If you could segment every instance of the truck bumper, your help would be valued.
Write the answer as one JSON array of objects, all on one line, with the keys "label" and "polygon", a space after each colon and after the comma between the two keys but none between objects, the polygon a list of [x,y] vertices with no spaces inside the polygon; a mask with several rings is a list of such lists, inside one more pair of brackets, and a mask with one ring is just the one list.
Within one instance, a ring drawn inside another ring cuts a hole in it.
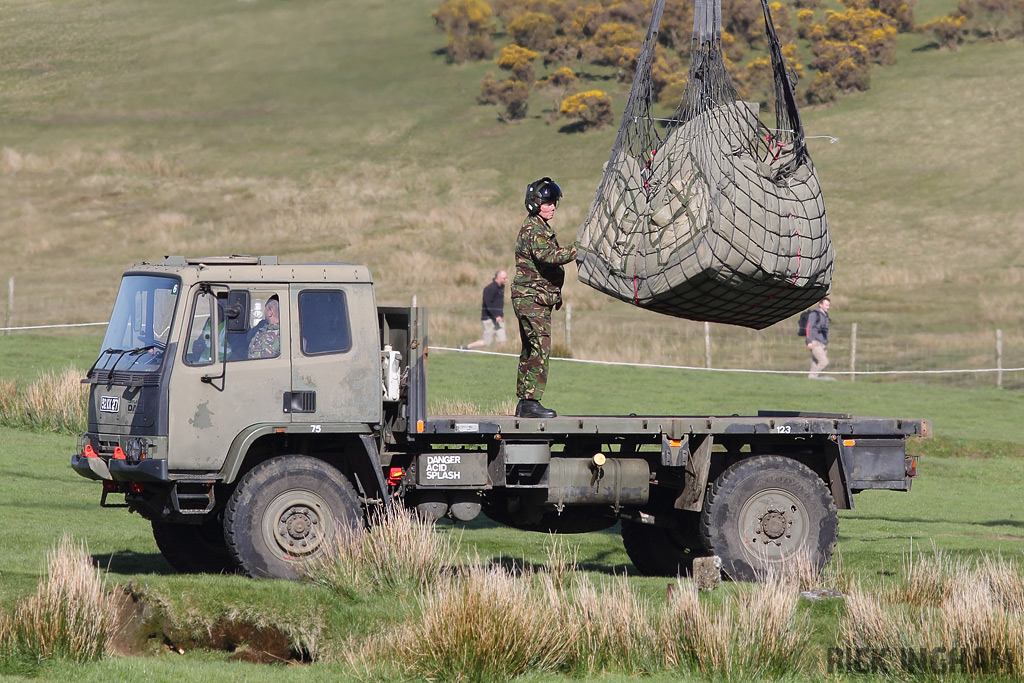
[{"label": "truck bumper", "polygon": [[97,480],[110,480],[111,476],[110,472],[105,461],[99,457],[86,457],[79,453],[75,453],[71,459],[71,466],[79,475],[88,479]]},{"label": "truck bumper", "polygon": [[114,481],[165,483],[168,482],[167,461],[163,459],[143,459],[136,462],[130,463],[126,460],[111,460],[109,464],[110,476]]}]

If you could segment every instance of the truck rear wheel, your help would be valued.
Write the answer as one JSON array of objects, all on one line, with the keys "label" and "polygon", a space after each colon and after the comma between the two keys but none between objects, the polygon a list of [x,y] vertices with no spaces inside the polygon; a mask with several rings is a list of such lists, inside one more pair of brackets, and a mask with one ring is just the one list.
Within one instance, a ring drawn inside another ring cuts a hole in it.
[{"label": "truck rear wheel", "polygon": [[621,533],[625,550],[636,568],[641,574],[649,576],[684,576],[691,573],[694,558],[707,555],[699,529],[699,513],[678,510],[672,512],[676,526],[672,527],[662,527],[626,520],[621,521]]},{"label": "truck rear wheel", "polygon": [[828,488],[818,475],[803,463],[781,456],[768,455],[749,458],[733,465],[724,471],[713,484],[707,495],[701,518],[701,531],[709,551],[721,558],[723,571],[733,580],[755,581],[771,566],[780,566],[797,560],[801,553],[806,553],[811,562],[820,569],[830,560],[836,544],[838,525],[836,507]]},{"label": "truck rear wheel", "polygon": [[154,539],[158,548],[165,559],[179,573],[233,573],[237,568],[226,544],[221,515],[208,516],[201,525],[152,521],[152,527]]},{"label": "truck rear wheel", "polygon": [[308,456],[292,455],[277,457],[259,464],[242,478],[227,505],[225,513],[225,532],[228,548],[240,567],[251,577],[297,579],[300,574],[300,564],[323,554],[337,538],[342,528],[362,528],[363,516],[356,494],[351,484],[343,474],[325,462]]}]

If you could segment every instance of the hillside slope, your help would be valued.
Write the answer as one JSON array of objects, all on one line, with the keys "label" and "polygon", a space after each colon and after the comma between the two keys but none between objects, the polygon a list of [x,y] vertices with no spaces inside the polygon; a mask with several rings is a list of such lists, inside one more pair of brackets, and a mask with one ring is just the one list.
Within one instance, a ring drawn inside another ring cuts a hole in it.
[{"label": "hillside slope", "polygon": [[[369,263],[380,286],[380,299],[473,307],[492,269],[509,264],[525,183],[541,175],[555,176],[567,192],[557,226],[570,239],[589,206],[615,131],[568,135],[544,123],[539,101],[522,124],[501,124],[494,108],[474,105],[478,84],[493,64],[447,65],[440,53],[444,40],[429,21],[434,0],[368,0],[352,6],[311,1],[231,3],[78,0],[54,5],[15,4],[4,8],[0,172],[1,277],[16,278],[16,324],[105,319],[120,271],[132,263],[170,253],[278,253],[289,259],[331,259]],[[906,36],[896,66],[874,72],[871,90],[830,108],[803,111],[809,135],[830,135],[840,140],[812,139],[811,148],[825,191],[837,252],[834,288],[842,316],[885,327],[943,332],[983,324],[1018,331],[1024,273],[1024,219],[1017,166],[1024,138],[1018,112],[1024,109],[1024,44],[968,46],[953,54],[927,49],[924,37]],[[580,311],[597,310],[649,320],[651,316],[571,282],[566,293]]]}]

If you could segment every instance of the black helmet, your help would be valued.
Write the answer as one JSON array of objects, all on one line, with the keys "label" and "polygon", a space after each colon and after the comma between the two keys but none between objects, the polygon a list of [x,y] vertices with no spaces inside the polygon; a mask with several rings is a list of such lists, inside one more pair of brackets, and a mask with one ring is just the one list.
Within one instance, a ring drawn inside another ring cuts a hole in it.
[{"label": "black helmet", "polygon": [[525,206],[528,212],[531,216],[538,215],[542,204],[552,203],[556,205],[562,196],[562,192],[558,184],[548,177],[544,177],[528,185],[525,198]]}]

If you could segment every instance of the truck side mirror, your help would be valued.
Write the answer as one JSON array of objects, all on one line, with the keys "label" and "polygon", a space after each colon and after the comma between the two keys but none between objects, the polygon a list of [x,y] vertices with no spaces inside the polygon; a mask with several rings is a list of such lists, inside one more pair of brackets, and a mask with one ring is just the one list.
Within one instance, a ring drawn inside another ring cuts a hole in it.
[{"label": "truck side mirror", "polygon": [[226,328],[229,333],[242,333],[247,332],[249,328],[250,294],[248,290],[230,290],[228,294],[228,300],[224,312],[226,320]]}]

